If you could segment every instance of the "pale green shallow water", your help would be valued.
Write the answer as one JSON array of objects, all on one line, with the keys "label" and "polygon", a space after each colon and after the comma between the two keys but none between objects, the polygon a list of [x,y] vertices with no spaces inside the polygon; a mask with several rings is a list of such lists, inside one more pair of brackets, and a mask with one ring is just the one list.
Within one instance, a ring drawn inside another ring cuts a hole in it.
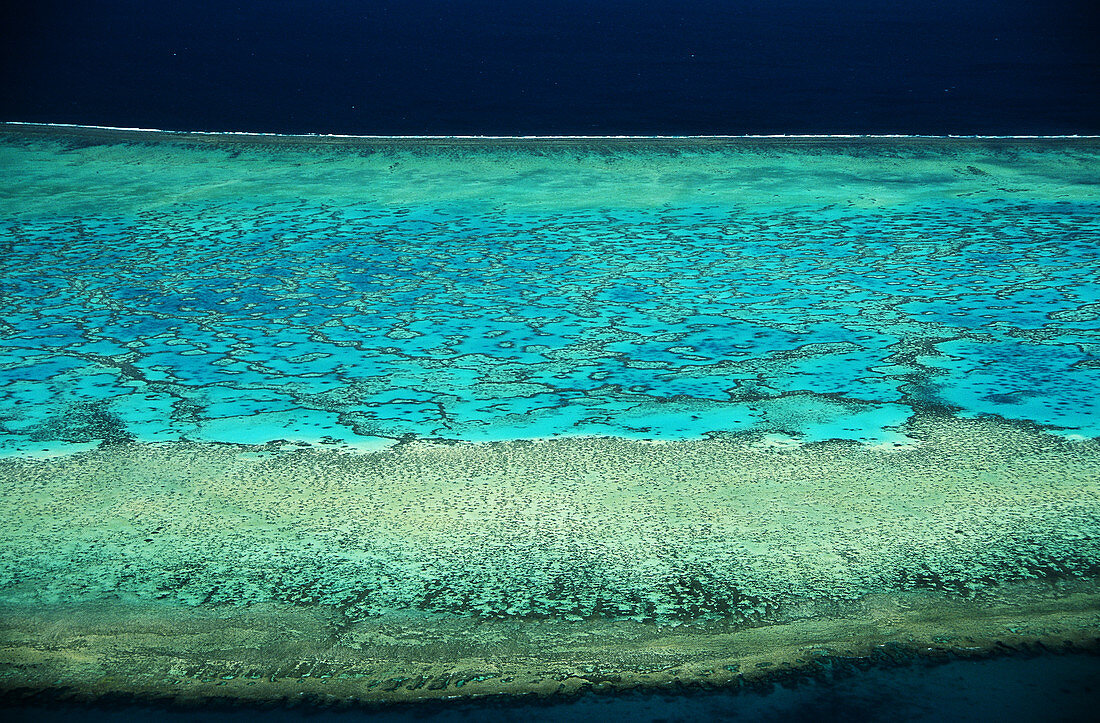
[{"label": "pale green shallow water", "polygon": [[1100,488],[1097,246],[1100,150],[1094,140],[819,139],[815,140],[323,141],[9,128],[0,138],[0,214],[4,312],[0,329],[0,630],[3,685],[198,697],[219,694],[272,698],[338,683],[339,696],[377,698],[567,691],[594,677],[618,685],[730,679],[834,651],[866,652],[883,643],[987,649],[1000,640],[1088,643],[1097,637]]},{"label": "pale green shallow water", "polygon": [[783,447],[763,440],[739,439],[654,444],[602,438],[480,444],[413,444],[374,454],[343,454],[329,450],[242,452],[233,446],[121,445],[51,461],[5,462],[0,469],[7,525],[0,535],[0,586],[6,600],[26,606],[112,599],[161,605],[248,605],[271,602],[336,607],[347,624],[389,614],[455,614],[494,619],[621,619],[662,626],[717,619],[748,625],[781,618],[808,601],[843,602],[886,591],[936,590],[965,598],[1013,582],[1048,578],[1089,579],[1100,561],[1100,449],[1095,441],[1071,441],[998,423],[930,417],[909,428],[922,441],[915,449],[896,451],[845,442]]}]

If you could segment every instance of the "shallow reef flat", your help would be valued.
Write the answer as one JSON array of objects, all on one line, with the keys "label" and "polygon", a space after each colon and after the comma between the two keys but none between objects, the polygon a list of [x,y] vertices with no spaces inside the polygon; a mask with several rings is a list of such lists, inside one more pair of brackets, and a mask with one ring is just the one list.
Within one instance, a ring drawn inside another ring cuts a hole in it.
[{"label": "shallow reef flat", "polygon": [[1095,651],[1100,591],[1096,586],[1012,585],[993,596],[972,600],[952,599],[930,592],[873,596],[825,613],[760,627],[734,629],[718,624],[666,628],[628,621],[478,621],[470,618],[386,616],[366,621],[339,635],[339,610],[266,604],[242,610],[188,608],[172,610],[122,605],[58,609],[43,608],[6,613],[0,631],[0,703],[52,700],[168,703],[182,707],[234,704],[354,707],[431,700],[496,696],[560,699],[589,691],[653,690],[675,692],[752,687],[830,677],[841,671],[954,659],[975,659],[1017,653]]},{"label": "shallow reef flat", "polygon": [[158,133],[11,125],[0,128],[0,516],[0,688],[7,696],[62,691],[89,698],[119,694],[197,702],[215,699],[389,701],[489,694],[567,693],[591,686],[723,685],[823,669],[839,658],[988,653],[1019,646],[1094,647],[1100,627],[1100,292],[1096,240],[1100,235],[1100,142],[1096,139],[817,138],[813,139],[340,139]]},{"label": "shallow reef flat", "polygon": [[605,438],[469,443],[412,442],[372,453],[234,445],[120,445],[49,460],[8,460],[0,463],[5,525],[0,535],[4,606],[0,626],[0,683],[8,692],[64,689],[87,696],[118,693],[199,701],[220,697],[279,700],[305,695],[370,702],[495,693],[565,693],[591,686],[725,685],[827,664],[832,657],[989,652],[1022,645],[1090,647],[1100,635],[1100,489],[1100,445],[1094,440],[1067,440],[1023,423],[929,415],[911,420],[905,448],[836,441],[789,445],[757,434],[657,443]]},{"label": "shallow reef flat", "polygon": [[9,126],[0,135],[0,233],[6,305],[0,332],[0,455],[71,453],[107,442],[299,442],[383,446],[407,437],[477,441],[574,435],[677,440],[733,431],[776,432],[808,441],[842,438],[872,443],[905,443],[898,426],[928,406],[1036,422],[1065,435],[1100,436],[1096,237],[1100,236],[1100,142],[1095,139],[323,139],[234,137]]}]

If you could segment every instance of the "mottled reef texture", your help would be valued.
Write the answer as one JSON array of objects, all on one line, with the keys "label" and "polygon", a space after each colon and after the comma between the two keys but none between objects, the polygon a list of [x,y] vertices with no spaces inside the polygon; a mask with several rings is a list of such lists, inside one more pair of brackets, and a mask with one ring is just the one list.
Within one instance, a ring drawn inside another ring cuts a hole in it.
[{"label": "mottled reef texture", "polygon": [[1092,647],[1100,630],[1100,446],[1095,237],[1100,233],[1097,139],[528,140],[272,139],[0,126],[0,269],[6,295],[0,337],[0,695],[45,692],[138,698],[385,701],[505,693],[564,694],[590,686],[728,685],[827,666],[837,657],[990,652],[1013,646]]},{"label": "mottled reef texture", "polygon": [[9,700],[45,693],[85,701],[104,697],[168,700],[187,705],[231,699],[258,702],[372,703],[487,695],[567,695],[591,689],[714,688],[821,674],[847,662],[905,663],[916,657],[977,656],[1020,649],[1098,649],[1100,590],[1093,584],[1023,585],[966,600],[928,591],[874,595],[822,613],[759,627],[738,627],[725,621],[668,628],[629,621],[482,621],[467,617],[389,615],[363,621],[335,637],[342,624],[339,612],[328,606],[261,605],[245,608],[153,610],[121,604],[7,613],[0,628],[0,695]]},{"label": "mottled reef texture", "polygon": [[1093,139],[966,141],[955,139],[633,139],[438,141],[367,139],[289,139],[33,129],[0,128],[0,279],[5,283],[0,328],[0,456],[82,451],[108,443],[306,441],[382,446],[407,437],[473,441],[576,435],[673,440],[731,431],[778,432],[807,441],[845,439],[873,443],[898,441],[894,428],[929,406],[1024,420],[1084,436],[1100,436],[1100,298],[1096,293],[1096,241],[1100,234],[1100,141]]},{"label": "mottled reef texture", "polygon": [[905,448],[842,442],[788,445],[750,434],[662,444],[589,438],[476,444],[407,443],[375,454],[228,445],[110,445],[77,456],[0,462],[0,490],[6,524],[0,532],[0,685],[6,690],[70,689],[82,695],[124,693],[199,701],[224,696],[268,700],[306,694],[385,701],[471,694],[575,691],[587,685],[729,684],[833,656],[952,650],[976,652],[1023,644],[1090,646],[1100,634],[1100,503],[1100,442],[1068,439],[993,418],[966,419],[927,414],[910,421]]}]

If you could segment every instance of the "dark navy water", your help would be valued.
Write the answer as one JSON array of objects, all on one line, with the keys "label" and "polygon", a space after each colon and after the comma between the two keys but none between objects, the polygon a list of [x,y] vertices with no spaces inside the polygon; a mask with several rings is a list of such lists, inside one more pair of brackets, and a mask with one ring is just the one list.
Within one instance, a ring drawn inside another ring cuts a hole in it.
[{"label": "dark navy water", "polygon": [[1057,134],[1100,132],[1100,55],[1098,5],[1090,0],[920,0],[910,3],[815,0],[601,0],[552,0],[535,4],[500,0],[270,1],[156,3],[134,0],[95,0],[82,3],[49,0],[11,5],[0,19],[0,119],[182,129],[369,134],[705,134],[784,133]]},{"label": "dark navy water", "polygon": [[435,723],[475,720],[491,723],[566,723],[589,720],[646,722],[735,721],[742,723],[777,723],[781,721],[849,722],[872,721],[1084,721],[1091,720],[1100,699],[1100,655],[1044,655],[941,663],[921,663],[900,667],[836,670],[828,681],[814,680],[753,690],[669,695],[636,693],[619,695],[588,694],[569,701],[551,704],[530,701],[433,704],[373,711],[353,710],[341,711],[299,707],[263,710],[261,717],[256,709],[196,710],[184,711],[150,707],[120,707],[34,706],[0,709],[8,720],[42,723],[95,723],[118,720],[165,723],[244,723],[261,718],[269,723],[407,723],[414,720]]}]

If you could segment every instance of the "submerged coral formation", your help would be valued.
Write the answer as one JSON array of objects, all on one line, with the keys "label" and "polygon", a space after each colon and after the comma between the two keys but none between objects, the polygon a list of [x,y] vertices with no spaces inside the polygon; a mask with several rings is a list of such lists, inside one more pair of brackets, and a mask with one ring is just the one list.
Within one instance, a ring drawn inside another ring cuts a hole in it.
[{"label": "submerged coral formation", "polygon": [[[669,669],[683,680],[735,680],[746,663],[799,665],[819,655],[873,651],[879,645],[990,648],[1000,641],[1090,644],[1100,630],[1100,600],[1094,582],[1100,555],[1100,446],[1002,422],[945,417],[923,420],[906,431],[917,441],[904,450],[841,441],[785,446],[751,434],[700,441],[651,443],[605,438],[453,444],[413,443],[371,453],[217,445],[120,445],[59,459],[0,462],[7,525],[0,535],[0,585],[5,597],[3,664],[11,681],[27,686],[44,678],[85,680],[79,670],[122,678],[128,691],[158,685],[182,695],[213,696],[203,680],[265,680],[250,696],[286,696],[299,689],[381,700],[452,694],[464,675],[491,675],[469,691],[550,692],[592,666],[612,684],[631,685],[670,681]],[[340,681],[329,688],[293,687],[322,673]],[[53,639],[49,653],[30,651],[40,634]]]},{"label": "submerged coral formation", "polygon": [[104,441],[322,442],[379,446],[407,436],[488,441],[572,434],[675,440],[731,431],[779,432],[802,439],[901,443],[896,427],[929,405],[1034,421],[1071,434],[1099,435],[1094,238],[1100,233],[1100,198],[1094,180],[1100,148],[1090,140],[970,142],[945,140],[699,141],[362,142],[342,145],[211,140],[153,135],[80,146],[69,136],[39,138],[0,134],[0,160],[11,172],[0,201],[7,308],[4,317],[0,452],[24,454],[80,450]]},{"label": "submerged coral formation", "polygon": [[848,655],[898,656],[1032,644],[1092,646],[1100,629],[1100,472],[1095,235],[1100,229],[1096,142],[949,139],[462,141],[264,139],[8,128],[0,136],[0,162],[17,171],[0,178],[5,311],[0,328],[0,690],[271,700],[306,694],[361,701],[501,693],[562,693],[593,685],[731,684]]}]

